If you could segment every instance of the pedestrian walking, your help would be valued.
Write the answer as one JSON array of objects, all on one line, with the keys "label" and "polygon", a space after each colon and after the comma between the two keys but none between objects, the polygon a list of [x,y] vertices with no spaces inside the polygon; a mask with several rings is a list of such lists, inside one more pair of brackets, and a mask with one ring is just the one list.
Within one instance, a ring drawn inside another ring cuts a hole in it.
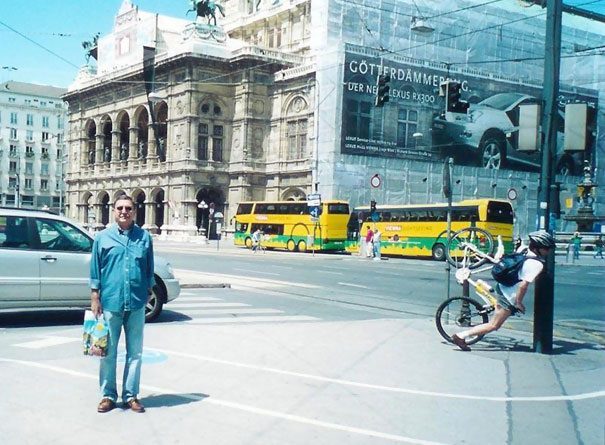
[{"label": "pedestrian walking", "polygon": [[382,234],[378,228],[377,227],[373,234],[372,240],[373,250],[374,260],[380,260],[381,258],[381,238]]},{"label": "pedestrian walking", "polygon": [[365,228],[367,228],[366,237],[365,235],[366,249],[366,255],[368,258],[372,257],[373,253],[373,244],[372,242],[374,233],[369,225]]},{"label": "pedestrian walking", "polygon": [[573,238],[572,236],[571,241],[573,245],[573,258],[574,260],[579,259],[579,254],[581,247],[581,242],[582,238],[579,233],[580,232],[575,232]]},{"label": "pedestrian walking", "polygon": [[252,240],[252,251],[255,252],[257,251],[260,245],[260,242],[262,234],[261,230],[258,227],[253,233],[251,238]]},{"label": "pedestrian walking", "polygon": [[110,411],[116,407],[118,396],[116,381],[117,349],[122,329],[124,330],[126,349],[121,398],[125,406],[136,412],[141,413],[146,411],[138,398],[139,392],[145,318],[145,306],[148,301],[155,283],[154,276],[153,246],[150,234],[134,223],[135,208],[133,199],[126,195],[120,195],[114,203],[115,223],[97,234],[94,241],[90,266],[91,308],[96,317],[104,317],[109,329],[109,342],[106,356],[101,358],[99,379],[102,399],[96,411],[103,413]]},{"label": "pedestrian walking", "polygon": [[602,235],[599,235],[595,242],[594,241],[595,253],[594,258],[596,259],[598,255],[601,259],[604,259],[603,254],[603,244]]},{"label": "pedestrian walking", "polygon": [[483,335],[498,330],[507,319],[510,316],[518,312],[525,313],[525,308],[523,301],[529,286],[542,271],[544,266],[540,258],[548,255],[551,250],[555,248],[555,240],[548,232],[541,230],[529,234],[529,249],[527,253],[526,258],[518,273],[519,282],[511,286],[505,286],[499,282],[496,287],[498,294],[498,298],[495,313],[491,320],[488,322],[460,332],[452,335],[452,341],[461,349],[465,351],[470,351],[470,347],[466,343],[465,338],[477,335]]}]

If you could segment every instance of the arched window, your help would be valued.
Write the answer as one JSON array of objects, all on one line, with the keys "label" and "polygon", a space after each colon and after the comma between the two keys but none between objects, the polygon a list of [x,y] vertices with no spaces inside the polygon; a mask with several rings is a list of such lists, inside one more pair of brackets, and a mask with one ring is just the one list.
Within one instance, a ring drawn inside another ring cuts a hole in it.
[{"label": "arched window", "polygon": [[224,139],[225,129],[222,121],[224,113],[220,105],[209,102],[204,102],[200,108],[200,121],[198,127],[198,137],[197,156],[199,160],[211,160],[217,162],[222,162],[224,157],[223,149],[224,145]]},{"label": "arched window", "polygon": [[300,96],[296,96],[290,103],[287,109],[286,134],[287,145],[286,154],[286,159],[301,159],[307,157],[308,121],[307,117],[308,109],[308,103]]}]

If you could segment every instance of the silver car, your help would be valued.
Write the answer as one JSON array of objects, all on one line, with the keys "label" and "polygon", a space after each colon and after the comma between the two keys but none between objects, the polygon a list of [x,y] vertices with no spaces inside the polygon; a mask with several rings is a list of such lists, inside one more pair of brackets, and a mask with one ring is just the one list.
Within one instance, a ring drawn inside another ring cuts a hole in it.
[{"label": "silver car", "polygon": [[[90,306],[89,269],[93,238],[75,222],[50,212],[0,207],[0,309],[61,308],[80,307],[85,308]],[[146,308],[146,321],[154,320],[159,315],[164,304],[176,298],[180,292],[179,282],[174,276],[171,266],[165,259],[156,256],[154,260],[156,285],[153,290],[153,294]]]}]

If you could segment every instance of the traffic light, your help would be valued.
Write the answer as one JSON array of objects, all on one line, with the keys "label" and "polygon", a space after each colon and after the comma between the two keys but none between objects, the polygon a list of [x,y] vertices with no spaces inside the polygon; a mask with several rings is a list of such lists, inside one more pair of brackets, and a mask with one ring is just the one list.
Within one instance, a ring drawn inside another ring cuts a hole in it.
[{"label": "traffic light", "polygon": [[449,81],[446,86],[446,111],[450,112],[461,113],[466,113],[469,106],[468,102],[461,100],[461,83],[453,81]]},{"label": "traffic light", "polygon": [[377,79],[377,93],[375,103],[375,107],[382,107],[385,103],[389,101],[389,97],[390,87],[389,83],[392,78],[388,75],[384,75],[380,74]]},{"label": "traffic light", "polygon": [[376,202],[375,200],[371,200],[370,205],[370,209],[371,213],[377,212],[376,211]]}]

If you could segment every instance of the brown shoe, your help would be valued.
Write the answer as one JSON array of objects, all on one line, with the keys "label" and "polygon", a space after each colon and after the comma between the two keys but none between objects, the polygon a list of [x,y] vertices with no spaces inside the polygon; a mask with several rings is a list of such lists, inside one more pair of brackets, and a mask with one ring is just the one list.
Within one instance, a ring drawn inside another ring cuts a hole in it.
[{"label": "brown shoe", "polygon": [[451,338],[452,338],[452,342],[458,346],[461,350],[466,351],[471,351],[471,349],[466,343],[464,339],[460,337],[456,334],[453,334]]},{"label": "brown shoe", "polygon": [[114,401],[108,398],[103,398],[99,404],[97,410],[100,413],[104,413],[108,412],[112,410],[116,407],[116,405]]},{"label": "brown shoe", "polygon": [[126,402],[126,406],[130,408],[133,411],[139,413],[144,413],[145,409],[138,399],[134,398]]}]

